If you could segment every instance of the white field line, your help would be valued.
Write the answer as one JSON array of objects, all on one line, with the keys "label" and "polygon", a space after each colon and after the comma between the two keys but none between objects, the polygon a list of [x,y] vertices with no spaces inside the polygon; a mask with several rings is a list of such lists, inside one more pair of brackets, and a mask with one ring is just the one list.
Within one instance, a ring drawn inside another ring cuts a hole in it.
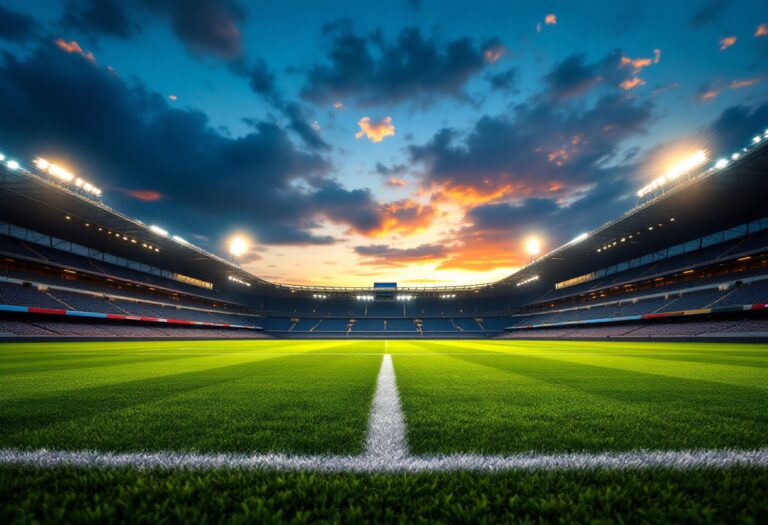
[{"label": "white field line", "polygon": [[46,450],[0,449],[0,467],[13,465],[40,468],[50,468],[67,466],[91,469],[126,467],[141,469],[203,470],[224,468],[278,471],[349,472],[362,473],[401,472],[409,473],[454,471],[461,470],[483,472],[592,470],[600,469],[629,470],[652,468],[687,470],[707,468],[718,469],[737,467],[751,467],[768,468],[768,448],[746,450],[724,449],[708,449],[680,451],[654,451],[644,450],[624,452],[543,454],[530,452],[505,456],[466,454],[435,456],[413,456],[408,453],[405,421],[399,398],[391,355],[385,353],[380,370],[369,423],[365,451],[362,456],[334,456],[326,455],[304,456],[281,454],[256,454],[141,452],[55,451]]},{"label": "white field line", "polygon": [[405,420],[401,407],[391,355],[386,353],[383,357],[373,401],[366,440],[365,456],[369,459],[386,463],[408,456]]},{"label": "white field line", "polygon": [[47,468],[68,466],[92,469],[127,467],[142,469],[204,470],[226,468],[277,471],[348,472],[367,473],[394,472],[418,473],[423,472],[441,472],[462,470],[482,472],[527,471],[610,470],[630,470],[661,468],[678,470],[721,469],[736,467],[768,468],[768,448],[749,450],[640,451],[607,453],[538,454],[530,453],[505,456],[462,455],[386,458],[366,455],[360,456],[297,456],[278,454],[241,455],[237,454],[205,454],[162,452],[117,453],[89,451],[61,451],[0,449],[0,466],[7,465]]}]

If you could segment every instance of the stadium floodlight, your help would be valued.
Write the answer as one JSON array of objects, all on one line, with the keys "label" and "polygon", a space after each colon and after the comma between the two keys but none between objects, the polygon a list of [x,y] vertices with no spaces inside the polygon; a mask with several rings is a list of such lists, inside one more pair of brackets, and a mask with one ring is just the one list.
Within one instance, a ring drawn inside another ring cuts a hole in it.
[{"label": "stadium floodlight", "polygon": [[739,153],[734,153],[731,155],[731,159],[733,160],[737,160],[740,156]]},{"label": "stadium floodlight", "polygon": [[756,144],[760,142],[762,139],[763,138],[759,135],[753,137],[752,141]]},{"label": "stadium floodlight", "polygon": [[675,165],[667,171],[666,176],[667,179],[672,180],[704,163],[708,157],[707,152],[703,150],[699,150],[689,157]]},{"label": "stadium floodlight", "polygon": [[7,165],[8,168],[12,170],[15,170],[19,168],[19,163],[13,160],[9,160],[6,165]]},{"label": "stadium floodlight", "polygon": [[166,230],[160,227],[155,225],[152,225],[148,228],[153,232],[164,237],[168,237],[170,233]]},{"label": "stadium floodlight", "polygon": [[177,235],[173,235],[172,238],[177,242],[181,244],[187,245],[189,244],[186,240],[181,237]]},{"label": "stadium floodlight", "polygon": [[5,159],[6,158],[4,154],[0,153],[0,161],[4,161]]},{"label": "stadium floodlight", "polygon": [[718,169],[722,169],[726,167],[729,163],[727,159],[723,158],[720,158],[715,164],[715,168]]},{"label": "stadium floodlight", "polygon": [[235,257],[239,257],[247,252],[249,248],[249,244],[248,240],[244,236],[236,235],[230,239],[228,245],[228,249],[229,253]]},{"label": "stadium floodlight", "polygon": [[38,158],[33,161],[34,166],[35,165],[42,170],[48,170],[50,166],[50,164],[46,159],[42,158]]},{"label": "stadium floodlight", "polygon": [[666,172],[666,174],[659,177],[641,189],[636,193],[637,197],[641,198],[674,180],[678,178],[682,175],[696,168],[708,160],[708,153],[704,150],[699,150],[692,155],[681,162],[677,163]]},{"label": "stadium floodlight", "polygon": [[541,244],[540,240],[536,237],[529,237],[525,242],[524,246],[527,254],[533,258],[541,252]]}]

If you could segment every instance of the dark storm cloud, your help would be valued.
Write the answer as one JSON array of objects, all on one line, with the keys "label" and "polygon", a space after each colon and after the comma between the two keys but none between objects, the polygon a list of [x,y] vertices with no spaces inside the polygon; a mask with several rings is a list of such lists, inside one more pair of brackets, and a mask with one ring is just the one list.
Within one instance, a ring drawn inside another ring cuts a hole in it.
[{"label": "dark storm cloud", "polygon": [[490,73],[485,77],[489,84],[491,89],[495,91],[514,93],[518,91],[517,87],[519,78],[519,73],[518,69],[513,67],[498,73]]},{"label": "dark storm cloud", "polygon": [[472,222],[474,227],[486,230],[493,230],[501,227],[508,228],[512,225],[524,224],[529,225],[537,221],[541,223],[547,216],[555,213],[561,209],[554,200],[543,198],[529,198],[518,204],[502,203],[479,206],[470,210],[465,216]]},{"label": "dark storm cloud", "polygon": [[69,0],[65,6],[62,24],[65,28],[75,28],[91,36],[107,36],[125,39],[136,36],[141,30],[142,21],[148,18],[157,17],[168,21],[175,35],[185,46],[190,53],[196,56],[211,55],[226,61],[238,60],[243,54],[240,27],[246,19],[246,11],[238,0]]},{"label": "dark storm cloud", "polygon": [[572,54],[553,68],[544,78],[547,89],[544,96],[556,101],[561,101],[583,96],[595,87],[602,87],[604,91],[627,91],[645,83],[638,76],[642,69],[658,62],[660,58],[660,53],[657,49],[652,58],[628,58],[622,50],[613,50],[596,62],[588,62],[586,55],[579,53]]},{"label": "dark storm cloud", "polygon": [[652,118],[651,102],[639,102],[617,95],[604,95],[590,108],[563,110],[547,103],[534,103],[517,106],[511,116],[483,116],[463,139],[455,129],[441,129],[427,144],[409,147],[410,159],[424,167],[424,184],[429,185],[467,189],[479,194],[493,194],[501,191],[510,194],[528,191],[544,191],[552,182],[566,187],[592,182],[600,172],[596,169],[598,162],[614,155],[623,140],[644,130]]},{"label": "dark storm cloud", "polygon": [[140,31],[140,26],[133,13],[130,9],[130,3],[120,0],[71,0],[65,5],[62,23],[65,27],[74,28],[91,35],[103,35],[125,39],[135,35]]},{"label": "dark storm cloud", "polygon": [[266,97],[272,97],[276,95],[276,74],[271,70],[263,59],[258,59],[247,65],[244,61],[239,63],[234,63],[232,69],[235,73],[247,78],[250,87],[253,92]]},{"label": "dark storm cloud", "polygon": [[586,54],[573,54],[555,66],[551,72],[544,77],[551,96],[557,99],[566,99],[582,95],[602,80],[601,73],[604,64],[588,64]]},{"label": "dark storm cloud", "polygon": [[207,53],[226,60],[238,58],[242,53],[242,40],[239,25],[245,21],[246,15],[245,9],[236,0],[137,0],[141,5],[158,14],[168,16],[174,32],[193,54]]},{"label": "dark storm cloud", "polygon": [[690,25],[697,28],[705,25],[717,19],[728,6],[729,2],[726,0],[706,0],[694,13],[691,17],[690,21]]},{"label": "dark storm cloud", "polygon": [[341,21],[325,26],[323,32],[327,47],[326,62],[311,67],[306,73],[306,79],[301,94],[307,100],[320,104],[351,101],[361,107],[397,103],[406,101],[424,105],[430,104],[439,96],[466,98],[465,85],[490,62],[497,60],[503,48],[500,41],[494,38],[479,44],[466,37],[443,42],[434,37],[423,35],[419,29],[412,27],[403,28],[394,40],[388,39],[380,29],[366,36],[355,33],[350,23]]},{"label": "dark storm cloud", "polygon": [[323,139],[318,130],[314,129],[310,123],[311,119],[306,108],[294,101],[286,100],[277,88],[277,75],[266,63],[262,58],[249,62],[245,57],[230,63],[230,69],[233,73],[246,79],[252,91],[260,96],[279,112],[287,120],[287,127],[291,130],[310,148],[320,150],[327,150],[331,148]]},{"label": "dark storm cloud", "polygon": [[[184,225],[182,234],[195,233],[217,239],[231,227],[250,228],[264,243],[325,244],[335,241],[326,235],[318,236],[312,231],[323,218],[346,225],[355,230],[367,230],[377,223],[377,204],[367,190],[348,191],[328,177],[329,163],[324,156],[297,148],[286,131],[274,123],[254,121],[253,132],[238,138],[227,138],[210,127],[206,116],[197,111],[176,109],[168,105],[165,98],[137,82],[130,83],[76,54],[65,54],[52,46],[38,51],[22,60],[5,53],[0,72],[0,143],[21,160],[43,155],[64,160],[106,190],[107,200],[130,213],[169,227]],[[151,202],[130,198],[130,190],[156,191],[165,197]],[[110,191],[112,187],[129,191]]]},{"label": "dark storm cloud", "polygon": [[17,42],[22,42],[36,35],[39,29],[38,25],[32,17],[0,6],[0,39]]},{"label": "dark storm cloud", "polygon": [[709,125],[704,129],[704,136],[712,150],[721,154],[726,154],[741,148],[750,143],[752,137],[768,129],[768,101],[761,104],[753,106],[738,105],[727,108]]},{"label": "dark storm cloud", "polygon": [[408,167],[404,164],[396,164],[391,166],[387,166],[380,162],[377,162],[374,169],[376,173],[383,176],[387,176],[400,175],[404,174],[408,171]]}]

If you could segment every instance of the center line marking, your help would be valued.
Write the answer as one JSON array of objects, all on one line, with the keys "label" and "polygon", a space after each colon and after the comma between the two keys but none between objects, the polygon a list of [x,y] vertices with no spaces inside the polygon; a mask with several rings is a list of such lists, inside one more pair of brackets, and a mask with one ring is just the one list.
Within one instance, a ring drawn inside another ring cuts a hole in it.
[{"label": "center line marking", "polygon": [[365,451],[365,456],[389,463],[408,455],[405,421],[400,402],[391,355],[386,353],[383,357],[373,401],[369,422]]}]

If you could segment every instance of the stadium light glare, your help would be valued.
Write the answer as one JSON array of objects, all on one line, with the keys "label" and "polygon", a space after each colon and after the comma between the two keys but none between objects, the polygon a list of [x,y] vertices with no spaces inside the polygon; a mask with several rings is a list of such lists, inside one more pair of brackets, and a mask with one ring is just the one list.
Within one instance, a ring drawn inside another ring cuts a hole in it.
[{"label": "stadium light glare", "polygon": [[672,166],[665,174],[660,176],[636,192],[636,196],[640,198],[675,180],[685,173],[689,172],[703,164],[708,158],[708,153],[704,150],[699,150],[684,160]]},{"label": "stadium light glare", "polygon": [[731,159],[733,160],[737,160],[740,156],[739,153],[734,153],[731,155]]},{"label": "stadium light glare", "polygon": [[585,232],[578,235],[578,236],[571,240],[569,244],[575,244],[580,242],[588,238],[589,234]]},{"label": "stadium light glare", "polygon": [[35,165],[42,170],[48,170],[50,166],[50,164],[46,159],[42,158],[38,158],[33,161],[34,166]]},{"label": "stadium light glare", "polygon": [[166,230],[160,227],[155,225],[152,225],[148,228],[153,232],[164,237],[168,237],[170,233]]},{"label": "stadium light glare", "polygon": [[722,169],[726,167],[729,163],[727,159],[723,158],[720,158],[715,164],[715,168],[718,169]]},{"label": "stadium light glare", "polygon": [[682,161],[676,164],[666,172],[666,178],[672,180],[677,178],[681,175],[699,166],[707,160],[708,156],[706,151],[702,150],[698,150],[694,154]]},{"label": "stadium light glare", "polygon": [[236,235],[229,240],[228,246],[228,250],[230,254],[236,257],[240,257],[247,252],[249,248],[249,244],[248,240],[244,236]]},{"label": "stadium light glare", "polygon": [[177,235],[173,235],[172,238],[177,242],[181,244],[187,245],[189,244],[188,241]]},{"label": "stadium light glare", "polygon": [[5,159],[6,158],[4,154],[0,153],[0,161],[4,161]]},{"label": "stadium light glare", "polygon": [[536,237],[529,237],[525,242],[524,247],[526,253],[532,257],[534,257],[541,252],[541,244],[540,240]]},{"label": "stadium light glare", "polygon": [[9,160],[6,165],[7,165],[8,168],[12,170],[15,170],[19,168],[19,163],[13,160]]},{"label": "stadium light glare", "polygon": [[759,135],[753,137],[752,141],[756,144],[760,142],[762,139],[763,138]]}]

